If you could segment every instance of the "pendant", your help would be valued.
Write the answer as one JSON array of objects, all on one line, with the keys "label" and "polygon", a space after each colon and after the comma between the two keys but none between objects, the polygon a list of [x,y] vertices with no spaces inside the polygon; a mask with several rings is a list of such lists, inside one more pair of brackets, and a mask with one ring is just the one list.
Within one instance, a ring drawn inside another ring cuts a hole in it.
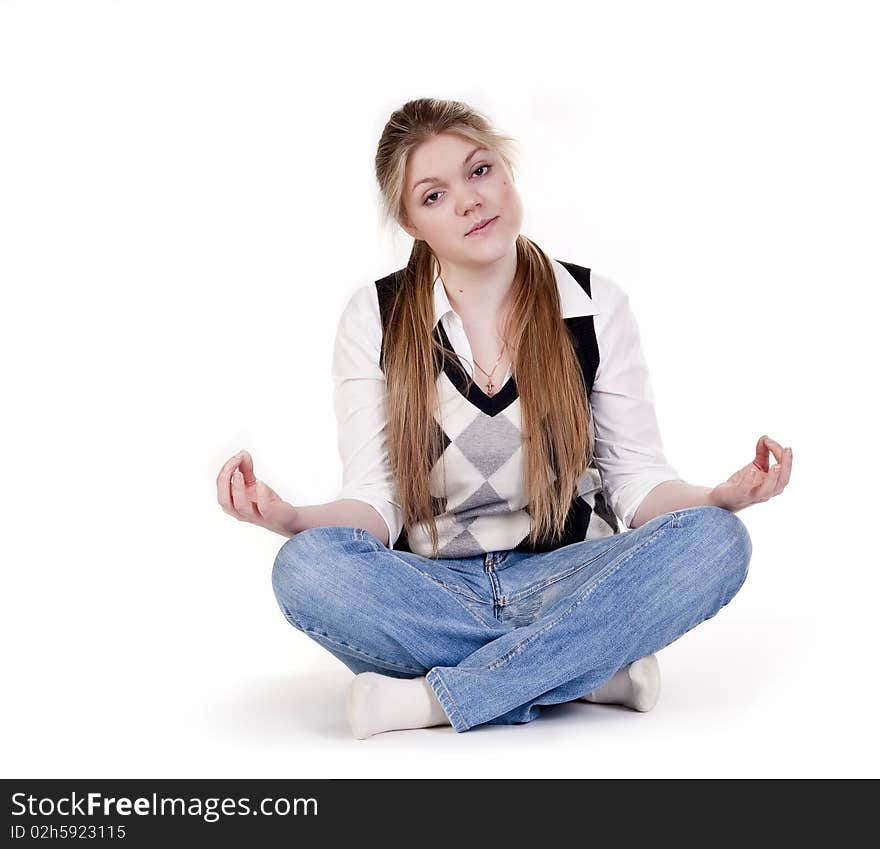
[{"label": "pendant", "polygon": [[494,384],[490,381],[487,385],[487,396],[490,397],[493,395],[494,389]]}]

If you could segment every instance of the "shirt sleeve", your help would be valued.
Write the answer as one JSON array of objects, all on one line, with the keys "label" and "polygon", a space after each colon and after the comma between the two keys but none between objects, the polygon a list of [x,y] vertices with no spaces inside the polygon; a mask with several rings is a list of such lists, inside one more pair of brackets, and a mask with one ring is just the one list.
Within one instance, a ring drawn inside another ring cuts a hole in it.
[{"label": "shirt sleeve", "polygon": [[356,499],[372,505],[383,518],[389,530],[389,549],[393,546],[403,527],[403,513],[398,501],[386,449],[385,378],[379,363],[382,332],[377,293],[373,284],[357,289],[345,307],[338,323],[332,360],[333,402],[338,431],[338,448],[343,467],[342,487],[336,498]]},{"label": "shirt sleeve", "polygon": [[590,397],[595,439],[594,461],[601,474],[604,489],[615,513],[628,529],[641,502],[653,488],[664,481],[681,479],[676,469],[666,461],[654,407],[654,397],[636,319],[630,306],[628,295],[610,278],[592,274],[594,295],[598,297],[598,311],[594,318],[599,354],[599,363]]}]

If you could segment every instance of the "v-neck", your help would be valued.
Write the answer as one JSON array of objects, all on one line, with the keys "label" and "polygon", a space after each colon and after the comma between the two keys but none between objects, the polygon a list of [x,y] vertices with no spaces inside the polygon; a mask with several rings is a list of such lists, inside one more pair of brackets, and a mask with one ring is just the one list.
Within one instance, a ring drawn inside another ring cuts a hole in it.
[{"label": "v-neck", "polygon": [[[497,392],[490,396],[485,393],[475,380],[468,381],[461,373],[448,359],[444,357],[443,371],[464,398],[487,415],[493,416],[505,409],[517,399],[518,393],[515,378],[512,372],[506,381]],[[437,325],[437,330],[443,347],[457,357],[458,353],[451,343],[441,320]]]}]

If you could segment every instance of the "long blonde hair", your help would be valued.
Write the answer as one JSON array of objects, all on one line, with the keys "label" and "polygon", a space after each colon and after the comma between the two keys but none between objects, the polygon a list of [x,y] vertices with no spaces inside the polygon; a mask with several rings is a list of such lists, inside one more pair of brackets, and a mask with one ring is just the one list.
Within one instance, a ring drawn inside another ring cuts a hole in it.
[{"label": "long blonde hair", "polygon": [[[511,307],[502,333],[512,351],[513,369],[520,399],[529,514],[532,519],[529,544],[547,535],[559,540],[579,481],[593,455],[592,423],[583,375],[570,333],[563,320],[554,269],[546,252],[521,233],[516,238],[517,265],[511,292]],[[382,344],[386,382],[387,449],[406,528],[425,521],[432,541],[432,558],[438,555],[438,533],[434,518],[438,501],[431,491],[430,472],[443,450],[443,438],[433,414],[437,407],[437,358],[450,358],[434,335],[433,291],[437,259],[427,242],[416,238],[390,313]],[[454,133],[498,153],[513,174],[516,141],[494,129],[483,115],[463,102],[424,98],[407,102],[392,113],[381,134],[374,163],[384,222],[409,223],[404,203],[407,158],[419,144],[440,133]],[[454,356],[451,360],[467,377],[469,391],[472,379]]]}]

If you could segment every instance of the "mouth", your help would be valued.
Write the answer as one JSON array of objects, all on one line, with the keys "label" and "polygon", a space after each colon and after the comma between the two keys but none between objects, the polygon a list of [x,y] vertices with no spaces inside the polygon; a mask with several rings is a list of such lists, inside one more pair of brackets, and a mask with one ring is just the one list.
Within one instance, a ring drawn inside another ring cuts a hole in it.
[{"label": "mouth", "polygon": [[499,216],[495,216],[494,218],[488,219],[480,225],[473,228],[466,233],[466,237],[469,236],[484,232],[492,226]]}]

